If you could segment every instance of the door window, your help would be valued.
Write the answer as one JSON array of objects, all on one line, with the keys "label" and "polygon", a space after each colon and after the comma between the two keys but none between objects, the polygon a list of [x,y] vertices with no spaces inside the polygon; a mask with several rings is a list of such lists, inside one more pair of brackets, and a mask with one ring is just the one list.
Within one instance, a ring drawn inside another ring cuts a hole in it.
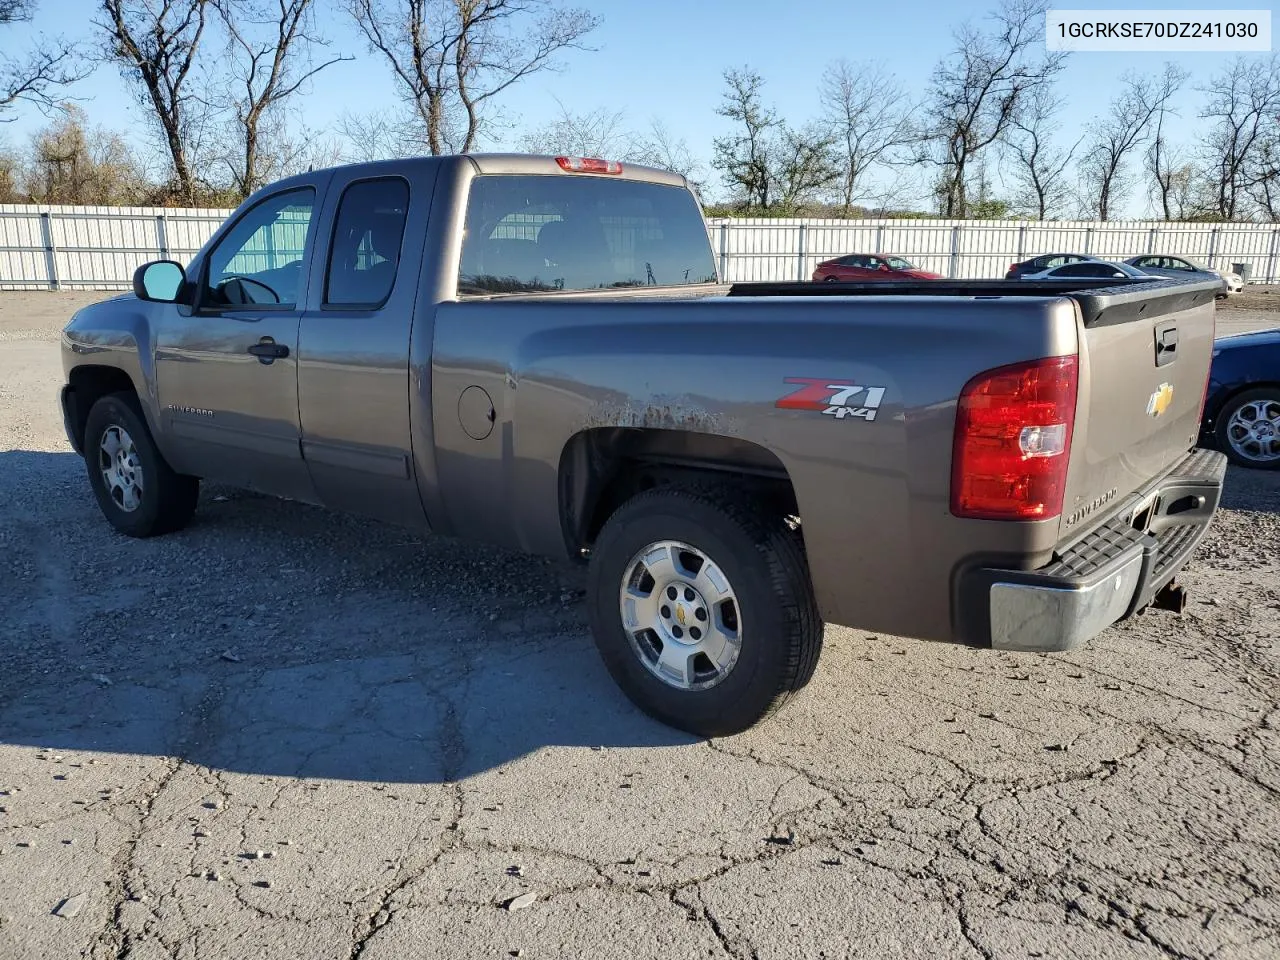
[{"label": "door window", "polygon": [[209,255],[207,277],[201,305],[214,308],[251,304],[270,308],[289,309],[296,307],[303,261],[311,228],[316,191],[308,187],[277,194],[264,200],[245,213],[220,240]]},{"label": "door window", "polygon": [[340,202],[327,269],[325,305],[376,309],[386,301],[394,285],[405,227],[409,194],[408,184],[400,177],[356,182],[347,187]]}]

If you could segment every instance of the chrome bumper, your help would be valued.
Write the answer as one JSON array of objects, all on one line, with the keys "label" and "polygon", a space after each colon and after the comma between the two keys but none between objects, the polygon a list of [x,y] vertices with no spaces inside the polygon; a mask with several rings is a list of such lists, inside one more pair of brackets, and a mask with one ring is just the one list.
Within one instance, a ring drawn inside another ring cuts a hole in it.
[{"label": "chrome bumper", "polygon": [[[1221,495],[1227,459],[1216,451],[1196,450],[1157,483],[1132,497],[1115,517],[1063,551],[1046,567],[1032,571],[981,569],[971,575],[986,592],[990,647],[1001,650],[1047,652],[1074,650],[1109,626],[1148,606],[1184,565],[1207,532]],[[1141,508],[1141,516],[1135,521],[1133,512]]]}]

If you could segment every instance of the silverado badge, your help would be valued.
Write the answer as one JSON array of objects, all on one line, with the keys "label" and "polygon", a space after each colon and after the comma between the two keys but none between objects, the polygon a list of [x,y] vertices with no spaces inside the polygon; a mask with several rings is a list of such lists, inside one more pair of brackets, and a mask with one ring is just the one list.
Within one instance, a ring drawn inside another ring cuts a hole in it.
[{"label": "silverado badge", "polygon": [[1147,415],[1154,418],[1161,416],[1171,405],[1174,390],[1171,384],[1164,382],[1150,396],[1146,409]]}]

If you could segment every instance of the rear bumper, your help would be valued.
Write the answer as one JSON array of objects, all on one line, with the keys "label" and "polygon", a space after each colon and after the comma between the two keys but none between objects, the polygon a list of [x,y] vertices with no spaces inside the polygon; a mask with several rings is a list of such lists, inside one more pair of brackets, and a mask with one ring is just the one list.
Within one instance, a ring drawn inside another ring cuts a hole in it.
[{"label": "rear bumper", "polygon": [[1161,480],[1130,498],[1116,516],[1059,554],[1047,566],[1030,572],[982,568],[966,573],[960,592],[970,610],[984,612],[989,645],[1000,650],[1049,652],[1075,649],[1114,623],[1149,605],[1158,592],[1173,580],[1207,532],[1220,499],[1227,460],[1220,452],[1200,449],[1192,452]]}]

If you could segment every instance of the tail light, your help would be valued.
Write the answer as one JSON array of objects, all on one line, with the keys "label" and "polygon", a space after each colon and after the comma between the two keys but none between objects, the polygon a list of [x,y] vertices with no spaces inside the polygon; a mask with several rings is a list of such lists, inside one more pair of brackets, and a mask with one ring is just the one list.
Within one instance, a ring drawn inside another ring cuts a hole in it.
[{"label": "tail light", "polygon": [[622,170],[621,162],[596,158],[557,156],[556,161],[560,168],[568,172],[579,172],[609,174],[620,174]]},{"label": "tail light", "polygon": [[1078,361],[1076,356],[1046,358],[997,368],[976,376],[963,387],[958,404],[953,453],[950,512],[961,518],[1009,520],[1039,520],[1061,515],[1077,399]]}]

